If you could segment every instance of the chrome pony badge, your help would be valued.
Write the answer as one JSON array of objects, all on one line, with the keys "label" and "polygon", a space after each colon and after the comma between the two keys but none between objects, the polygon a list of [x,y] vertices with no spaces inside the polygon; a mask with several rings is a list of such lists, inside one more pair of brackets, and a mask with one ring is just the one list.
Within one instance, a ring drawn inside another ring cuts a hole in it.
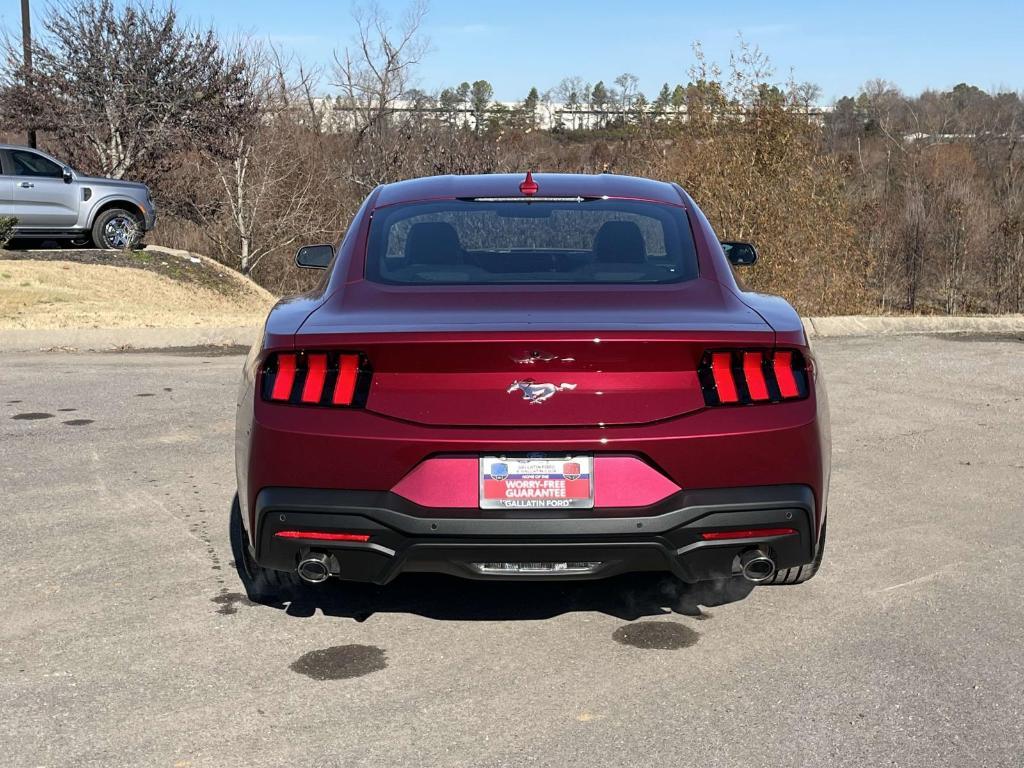
[{"label": "chrome pony badge", "polygon": [[507,389],[507,393],[521,392],[523,399],[533,404],[539,404],[549,399],[557,392],[576,389],[577,385],[570,383],[564,383],[557,385],[550,383],[536,383],[531,379],[515,380]]}]

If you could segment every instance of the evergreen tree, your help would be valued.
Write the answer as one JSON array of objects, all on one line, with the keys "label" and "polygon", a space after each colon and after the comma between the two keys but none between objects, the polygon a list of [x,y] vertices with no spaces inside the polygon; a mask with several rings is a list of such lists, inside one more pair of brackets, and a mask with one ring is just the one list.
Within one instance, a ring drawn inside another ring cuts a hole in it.
[{"label": "evergreen tree", "polygon": [[499,103],[495,103],[489,107],[486,119],[477,123],[478,131],[484,126],[488,133],[499,133],[509,126],[513,119],[509,109],[503,104]]},{"label": "evergreen tree", "polygon": [[609,94],[607,89],[602,81],[598,81],[593,87],[590,96],[590,101],[592,109],[599,113],[598,123],[599,127],[604,124],[605,110],[608,104],[609,98]]},{"label": "evergreen tree", "polygon": [[669,107],[671,103],[671,91],[667,82],[666,81],[661,88],[658,95],[653,104],[655,111],[659,113],[664,113]]},{"label": "evergreen tree", "polygon": [[458,87],[456,91],[459,101],[460,109],[464,111],[468,109],[471,92],[471,85],[467,82],[463,81]]},{"label": "evergreen tree", "polygon": [[526,128],[532,128],[536,126],[537,111],[540,99],[538,91],[536,87],[532,87],[521,105],[521,111],[523,120]]},{"label": "evergreen tree", "polygon": [[470,94],[471,109],[474,116],[476,125],[475,129],[478,134],[483,128],[486,117],[493,95],[493,88],[489,82],[485,80],[479,80],[472,83]]},{"label": "evergreen tree", "polygon": [[681,84],[677,84],[672,92],[670,101],[672,108],[676,111],[681,110],[686,103],[687,99],[687,91]]},{"label": "evergreen tree", "polygon": [[460,101],[458,93],[454,90],[450,88],[445,88],[440,93],[438,99],[439,106],[443,113],[445,118],[450,124],[455,125],[457,118],[457,112],[460,105]]}]

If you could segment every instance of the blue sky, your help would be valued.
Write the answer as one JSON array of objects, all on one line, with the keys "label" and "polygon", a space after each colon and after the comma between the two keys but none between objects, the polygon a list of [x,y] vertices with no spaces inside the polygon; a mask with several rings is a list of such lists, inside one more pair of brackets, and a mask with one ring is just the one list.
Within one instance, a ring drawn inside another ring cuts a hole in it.
[{"label": "blue sky", "polygon": [[[913,94],[927,87],[944,89],[964,80],[985,89],[1024,90],[1024,1],[977,0],[973,3],[907,0],[900,2],[819,3],[808,0],[729,2],[567,0],[480,2],[432,0],[424,29],[433,48],[418,71],[418,86],[429,91],[466,80],[489,79],[499,100],[521,99],[533,84],[543,90],[569,74],[608,84],[622,71],[635,73],[645,94],[653,96],[664,81],[685,83],[692,61],[691,42],[701,40],[710,58],[725,64],[739,32],[769,55],[782,82],[792,68],[798,81],[810,80],[822,86],[826,101],[856,91],[865,80],[881,76]],[[181,13],[228,34],[242,33],[267,38],[302,52],[309,61],[330,62],[331,51],[350,40],[353,30],[348,0],[175,0]],[[19,22],[17,0],[3,0],[2,23],[13,30]],[[404,3],[380,2],[398,15]],[[33,0],[40,13],[43,0]]]}]

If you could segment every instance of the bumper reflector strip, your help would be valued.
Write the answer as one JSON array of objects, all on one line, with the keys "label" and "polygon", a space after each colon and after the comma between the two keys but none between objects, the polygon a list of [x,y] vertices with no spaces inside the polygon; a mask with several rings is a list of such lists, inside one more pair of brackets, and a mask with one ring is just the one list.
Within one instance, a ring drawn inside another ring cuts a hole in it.
[{"label": "bumper reflector strip", "polygon": [[273,535],[277,537],[291,539],[303,539],[327,541],[368,542],[371,536],[367,534],[303,531],[286,530],[277,532]]},{"label": "bumper reflector strip", "polygon": [[790,528],[764,528],[762,529],[753,529],[726,531],[713,531],[703,532],[701,535],[704,540],[723,540],[757,538],[761,538],[796,534],[797,530]]}]

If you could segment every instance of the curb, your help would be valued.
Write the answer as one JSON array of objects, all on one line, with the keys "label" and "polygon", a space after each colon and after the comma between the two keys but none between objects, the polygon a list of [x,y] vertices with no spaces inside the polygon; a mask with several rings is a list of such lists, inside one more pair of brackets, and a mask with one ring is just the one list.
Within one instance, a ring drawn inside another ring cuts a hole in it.
[{"label": "curb", "polygon": [[255,341],[261,330],[260,326],[226,327],[79,329],[28,329],[0,330],[0,352],[69,351],[89,352],[210,347],[250,347]]},{"label": "curb", "polygon": [[928,334],[971,333],[982,334],[1024,334],[1024,314],[1009,315],[973,316],[834,316],[803,318],[804,330],[811,338]]},{"label": "curb", "polygon": [[[212,347],[249,347],[255,342],[262,328],[255,326],[216,327],[88,329],[22,329],[0,330],[0,352],[63,351],[112,351]],[[802,318],[804,328],[809,338],[824,338],[966,333],[981,334],[1024,334],[1024,315],[995,316],[952,317],[912,316],[842,316]]]}]

